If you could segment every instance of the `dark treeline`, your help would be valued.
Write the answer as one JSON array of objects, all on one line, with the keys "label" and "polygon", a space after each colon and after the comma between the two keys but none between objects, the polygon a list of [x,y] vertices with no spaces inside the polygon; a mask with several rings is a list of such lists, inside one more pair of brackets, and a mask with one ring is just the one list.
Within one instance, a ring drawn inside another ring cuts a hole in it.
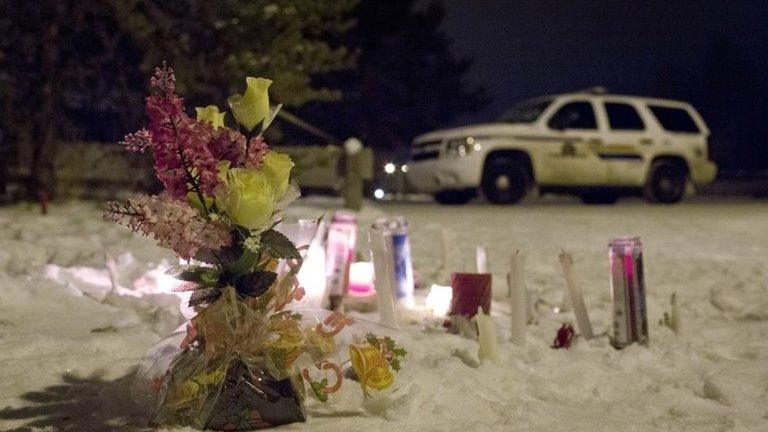
[{"label": "dark treeline", "polygon": [[[178,89],[189,106],[215,104],[224,109],[227,96],[243,90],[245,75],[273,78],[272,97],[292,111],[305,106],[299,113],[308,122],[342,138],[360,136],[371,146],[388,151],[401,148],[417,133],[442,124],[473,107],[481,93],[469,89],[465,76],[469,62],[455,60],[449,52],[449,40],[438,30],[444,11],[436,3],[416,6],[416,1],[298,0],[151,1],[147,0],[48,0],[31,2],[0,2],[0,187],[4,188],[8,165],[25,164],[27,189],[30,197],[54,188],[57,143],[78,140],[113,143],[139,126],[143,118],[143,99],[152,69],[165,60],[177,71]],[[309,142],[308,138],[285,128],[284,141]]]}]

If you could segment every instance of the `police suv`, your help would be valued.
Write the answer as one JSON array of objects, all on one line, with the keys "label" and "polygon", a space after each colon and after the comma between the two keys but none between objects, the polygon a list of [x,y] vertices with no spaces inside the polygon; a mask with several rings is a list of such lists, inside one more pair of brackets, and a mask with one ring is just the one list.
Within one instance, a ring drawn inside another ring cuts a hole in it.
[{"label": "police suv", "polygon": [[508,111],[496,122],[435,131],[418,136],[414,141],[406,178],[410,188],[417,192],[432,194],[438,202],[449,204],[467,203],[480,191],[493,203],[516,203],[536,186],[540,193],[561,192],[576,194],[586,203],[613,203],[622,195],[641,194],[652,203],[675,203],[682,199],[688,185],[699,186],[711,182],[716,174],[716,166],[708,157],[708,127],[692,105],[679,101],[609,94],[597,89],[587,91],[543,97],[522,102]]}]

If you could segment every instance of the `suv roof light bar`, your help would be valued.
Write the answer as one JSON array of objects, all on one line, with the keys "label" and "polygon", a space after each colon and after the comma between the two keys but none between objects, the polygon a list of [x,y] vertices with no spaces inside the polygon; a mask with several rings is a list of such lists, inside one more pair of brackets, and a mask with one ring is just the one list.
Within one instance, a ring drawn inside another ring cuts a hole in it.
[{"label": "suv roof light bar", "polygon": [[575,93],[585,93],[599,95],[604,95],[608,93],[609,92],[607,88],[603,86],[595,86],[587,88],[580,90],[579,90]]}]

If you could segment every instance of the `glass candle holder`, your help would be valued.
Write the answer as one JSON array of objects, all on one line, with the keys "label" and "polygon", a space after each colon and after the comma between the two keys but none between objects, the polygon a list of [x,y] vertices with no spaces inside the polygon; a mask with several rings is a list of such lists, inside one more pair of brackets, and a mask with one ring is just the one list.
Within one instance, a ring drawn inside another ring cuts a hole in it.
[{"label": "glass candle holder", "polygon": [[648,345],[648,330],[642,255],[642,246],[639,237],[618,237],[609,242],[610,283],[613,305],[613,333],[611,341],[612,345],[619,349],[636,342],[644,345]]}]

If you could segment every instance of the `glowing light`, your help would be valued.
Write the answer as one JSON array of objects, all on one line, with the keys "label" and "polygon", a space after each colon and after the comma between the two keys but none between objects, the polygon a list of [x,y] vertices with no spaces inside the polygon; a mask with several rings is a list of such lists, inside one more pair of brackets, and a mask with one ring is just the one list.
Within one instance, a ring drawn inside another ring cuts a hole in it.
[{"label": "glowing light", "polygon": [[395,172],[396,168],[396,167],[393,162],[388,162],[390,163],[385,164],[384,169],[385,173],[389,174],[393,174]]},{"label": "glowing light", "polygon": [[323,240],[326,229],[325,223],[322,223],[315,238],[310,244],[305,257],[301,268],[297,276],[300,286],[304,288],[305,292],[305,296],[302,300],[302,304],[315,308],[321,308],[324,300],[326,285],[326,252],[323,244]]},{"label": "glowing light", "polygon": [[409,170],[409,166],[406,164],[405,164],[401,166],[401,170],[403,173],[407,173]]},{"label": "glowing light", "polygon": [[351,264],[350,269],[348,290],[350,295],[357,296],[364,296],[374,294],[374,270],[372,262],[356,262]]},{"label": "glowing light", "polygon": [[377,199],[383,199],[385,194],[385,192],[381,189],[376,189],[374,192],[374,197]]},{"label": "glowing light", "polygon": [[173,293],[174,289],[180,286],[181,282],[166,273],[168,266],[160,265],[148,271],[133,282],[134,289],[140,292],[149,294],[160,293]]},{"label": "glowing light", "polygon": [[434,284],[430,287],[430,291],[426,298],[426,307],[431,310],[432,314],[439,317],[445,316],[449,310],[453,294],[451,286],[445,286]]}]

